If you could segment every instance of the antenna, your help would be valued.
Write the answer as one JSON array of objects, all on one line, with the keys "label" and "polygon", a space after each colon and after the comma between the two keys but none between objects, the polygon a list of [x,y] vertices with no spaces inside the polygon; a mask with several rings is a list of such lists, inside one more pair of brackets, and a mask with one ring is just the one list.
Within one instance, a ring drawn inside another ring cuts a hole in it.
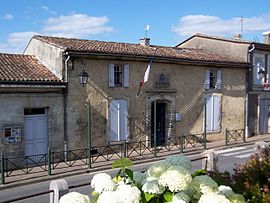
[{"label": "antenna", "polygon": [[145,37],[147,40],[147,35],[150,28],[150,25],[146,25],[145,28]]},{"label": "antenna", "polygon": [[243,18],[243,14],[240,19],[241,27],[241,35],[243,38],[243,23],[244,19]]}]

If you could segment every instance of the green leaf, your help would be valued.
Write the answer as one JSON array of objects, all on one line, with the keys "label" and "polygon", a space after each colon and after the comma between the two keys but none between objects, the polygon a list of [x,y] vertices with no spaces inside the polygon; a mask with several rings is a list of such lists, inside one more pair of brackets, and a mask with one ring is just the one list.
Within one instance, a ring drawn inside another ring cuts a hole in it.
[{"label": "green leaf", "polygon": [[95,191],[94,191],[91,193],[93,198],[94,202],[98,202],[97,201],[99,197],[99,193],[98,193]]},{"label": "green leaf", "polygon": [[173,193],[172,193],[168,191],[166,191],[163,195],[164,199],[168,202],[171,202],[173,198]]},{"label": "green leaf", "polygon": [[122,159],[115,160],[112,165],[112,168],[119,168],[123,170],[123,171],[128,168],[130,169],[133,165],[132,161],[127,158],[120,158]]},{"label": "green leaf", "polygon": [[207,171],[203,169],[201,170],[195,170],[195,171],[192,175],[193,178],[197,176],[204,175],[206,175]]},{"label": "green leaf", "polygon": [[152,194],[149,194],[151,193],[144,192],[143,194],[144,198],[142,199],[145,199],[146,202],[148,202],[156,195]]},{"label": "green leaf", "polygon": [[128,177],[132,180],[133,180],[133,171],[129,169],[125,169],[125,172]]}]

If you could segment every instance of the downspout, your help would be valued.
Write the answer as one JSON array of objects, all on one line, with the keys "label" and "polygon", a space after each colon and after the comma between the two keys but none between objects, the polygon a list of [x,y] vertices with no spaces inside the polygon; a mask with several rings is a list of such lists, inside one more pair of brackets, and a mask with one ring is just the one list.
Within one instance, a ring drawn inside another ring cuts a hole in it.
[{"label": "downspout", "polygon": [[64,157],[66,161],[67,159],[67,154],[68,150],[67,143],[68,142],[67,135],[67,102],[68,86],[68,62],[70,58],[70,57],[67,52],[66,54],[67,58],[65,60],[64,65],[65,73],[64,80],[66,87],[64,91],[64,96],[63,100],[64,106]]},{"label": "downspout", "polygon": [[[246,87],[245,100],[245,107],[244,112],[245,118],[244,116],[245,123],[244,121],[245,129],[245,138],[247,139],[249,136],[249,115],[248,100],[250,88],[250,81],[249,83],[250,75],[250,70],[251,72],[250,68],[248,68],[246,74],[246,85],[247,89]],[[247,59],[248,62],[251,63],[252,52],[254,51],[255,47],[255,46],[253,43],[251,49],[250,47],[248,48]]]}]

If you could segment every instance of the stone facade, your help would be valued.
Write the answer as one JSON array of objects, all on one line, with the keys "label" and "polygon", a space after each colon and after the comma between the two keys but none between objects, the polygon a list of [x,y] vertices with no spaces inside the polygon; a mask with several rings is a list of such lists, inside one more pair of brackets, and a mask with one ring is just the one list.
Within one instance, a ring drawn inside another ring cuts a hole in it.
[{"label": "stone facade", "polygon": [[[215,53],[227,55],[238,58],[245,61],[250,63],[251,65],[247,74],[246,80],[248,85],[247,90],[247,101],[246,103],[247,107],[246,122],[245,126],[246,130],[246,136],[252,136],[252,135],[268,133],[270,132],[269,107],[270,103],[269,86],[270,62],[270,45],[267,40],[263,43],[256,42],[246,41],[242,39],[228,39],[219,37],[203,35],[204,34],[198,34],[191,37],[178,45],[178,47],[185,48],[196,48],[209,51],[214,54]],[[257,57],[261,63],[262,68],[265,72],[263,77],[259,79],[257,63]]]},{"label": "stone facade", "polygon": [[[110,142],[110,124],[112,119],[110,115],[112,101],[117,100],[123,100],[127,102],[127,140],[140,140],[151,139],[153,114],[153,102],[161,103],[165,110],[165,118],[164,122],[165,130],[165,140],[169,137],[179,136],[181,130],[185,134],[202,134],[204,130],[204,100],[205,96],[214,95],[220,97],[220,130],[208,133],[207,140],[211,140],[224,139],[224,133],[226,128],[231,129],[239,129],[244,127],[245,98],[246,86],[245,80],[246,74],[246,70],[244,66],[216,62],[212,63],[204,63],[194,60],[188,61],[167,60],[155,58],[151,71],[149,81],[145,83],[139,96],[136,96],[140,82],[144,75],[145,70],[149,62],[149,58],[141,56],[137,57],[134,55],[124,56],[120,54],[95,53],[70,51],[63,47],[33,39],[26,49],[25,53],[37,56],[45,66],[47,64],[49,69],[57,74],[62,74],[62,79],[67,74],[66,109],[66,132],[68,149],[73,149],[87,147],[87,127],[88,123],[87,104],[90,103],[91,111],[91,124],[92,146],[104,145]],[[129,76],[128,87],[109,87],[109,64],[117,64],[121,66],[129,64]],[[222,70],[222,85],[221,90],[212,89],[205,92],[204,87],[206,70],[218,71]],[[83,67],[90,76],[88,83],[83,87],[79,84],[78,76]],[[167,83],[163,83],[157,79],[164,76]],[[73,62],[73,66],[67,65],[68,61]],[[176,122],[176,114],[181,118]],[[85,63],[85,67],[81,62],[83,59]]]},{"label": "stone facade", "polygon": [[[35,93],[37,92],[27,93],[23,92],[19,93],[12,93],[0,92],[0,127],[1,131],[0,144],[0,153],[3,153],[9,157],[13,156],[17,157],[24,156],[24,133],[25,109],[29,109],[44,108],[47,119],[48,147],[54,150],[63,148],[63,98],[62,93]],[[16,142],[9,142],[5,136],[4,130],[9,127],[14,128],[21,128],[21,138]]]}]

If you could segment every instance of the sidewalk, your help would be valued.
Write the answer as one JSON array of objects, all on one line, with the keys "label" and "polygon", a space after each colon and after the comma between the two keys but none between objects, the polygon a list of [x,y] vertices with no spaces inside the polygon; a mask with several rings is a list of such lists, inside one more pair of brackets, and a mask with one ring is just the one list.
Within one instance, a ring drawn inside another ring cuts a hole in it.
[{"label": "sidewalk", "polygon": [[[66,177],[83,174],[96,172],[101,171],[107,169],[111,169],[111,165],[113,161],[106,161],[108,162],[96,163],[90,170],[86,165],[82,165],[74,166],[70,168],[61,168],[56,171],[52,170],[52,175],[49,176],[47,171],[39,172],[38,167],[34,168],[34,172],[30,174],[20,175],[14,175],[6,178],[6,184],[0,186],[0,191],[2,190],[20,186],[27,184],[31,184],[46,181],[53,180]],[[230,143],[227,147],[224,140],[216,141],[211,142],[207,143],[207,149],[217,149],[217,150],[247,145],[251,145],[258,141],[270,142],[270,134],[266,134],[264,135],[260,135],[251,137],[247,139],[245,143],[242,141]],[[134,159],[132,160],[134,165],[143,163],[147,163],[165,159],[168,155],[180,153],[178,149],[173,151],[168,151],[160,153],[157,158],[154,158],[152,154],[146,155],[141,158]],[[189,148],[184,150],[184,155],[193,155],[202,153],[205,150],[201,147],[197,148]]]}]

